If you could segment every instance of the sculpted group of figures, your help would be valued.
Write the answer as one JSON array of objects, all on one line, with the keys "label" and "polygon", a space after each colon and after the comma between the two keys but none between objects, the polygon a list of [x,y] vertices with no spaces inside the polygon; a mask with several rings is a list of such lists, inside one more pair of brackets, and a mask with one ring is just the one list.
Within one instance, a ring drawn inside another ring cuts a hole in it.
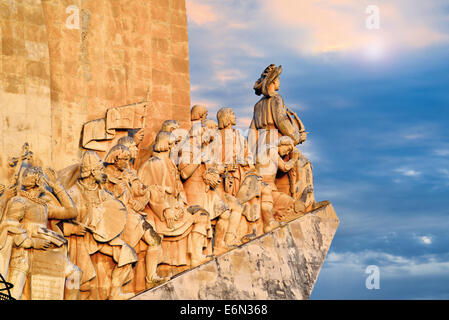
[{"label": "sculpted group of figures", "polygon": [[279,226],[281,222],[304,215],[318,206],[314,199],[311,164],[295,146],[306,140],[306,133],[300,119],[284,105],[282,97],[277,93],[281,68],[271,65],[264,70],[254,87],[256,94],[263,96],[255,106],[248,140],[235,128],[236,119],[232,109],[222,108],[217,112],[217,122],[207,119],[207,108],[197,105],[191,109],[192,128],[184,135],[176,120],[166,120],[151,146],[141,146],[142,132],[120,138],[103,159],[94,151],[85,151],[79,164],[57,172],[52,169],[34,166],[32,153],[25,144],[22,156],[13,160],[17,170],[11,182],[0,189],[0,272],[13,286],[10,293],[16,299],[127,299],[139,292],[164,282],[177,273],[199,265]]}]

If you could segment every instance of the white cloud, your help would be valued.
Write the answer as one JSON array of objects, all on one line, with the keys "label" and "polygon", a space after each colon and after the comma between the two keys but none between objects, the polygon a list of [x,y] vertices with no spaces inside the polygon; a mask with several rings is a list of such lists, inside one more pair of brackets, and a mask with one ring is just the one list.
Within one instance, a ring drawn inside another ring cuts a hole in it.
[{"label": "white cloud", "polygon": [[[448,35],[438,24],[438,19],[444,17],[444,1],[425,2],[421,1],[399,0],[392,2],[383,2],[378,4],[380,12],[380,30],[369,30],[365,23],[369,15],[366,12],[366,8],[373,3],[371,1],[347,0],[303,1],[279,0],[274,2],[270,0],[263,0],[263,11],[266,16],[272,18],[277,25],[288,34],[288,44],[302,53],[318,54],[322,53],[357,50],[362,53],[370,53],[375,52],[377,57],[379,53],[383,55],[395,48],[409,48],[424,47],[449,40]],[[441,11],[439,15],[434,14]]]},{"label": "white cloud", "polygon": [[395,170],[397,172],[404,176],[409,177],[417,177],[421,176],[422,173],[413,169],[405,168],[399,168]]},{"label": "white cloud", "polygon": [[377,265],[380,270],[380,279],[405,278],[412,276],[428,276],[449,275],[449,261],[440,261],[436,255],[430,255],[414,257],[405,257],[378,251],[367,250],[359,252],[340,252],[342,253],[330,252],[328,255],[326,268],[337,270],[344,270],[350,273],[364,273],[365,269],[368,265]]},{"label": "white cloud", "polygon": [[434,153],[439,156],[449,156],[449,149],[438,149],[434,150]]},{"label": "white cloud", "polygon": [[246,76],[241,70],[235,69],[226,69],[222,70],[217,70],[215,73],[215,78],[223,84],[232,81],[244,79]]},{"label": "white cloud", "polygon": [[417,140],[422,139],[427,137],[428,136],[424,133],[412,133],[408,134],[405,134],[403,137],[404,139],[409,140]]},{"label": "white cloud", "polygon": [[413,234],[413,238],[416,239],[417,242],[424,245],[431,245],[433,242],[433,236],[431,235],[419,235]]},{"label": "white cloud", "polygon": [[190,87],[190,91],[193,92],[197,91],[201,89],[201,86],[197,85],[191,85]]},{"label": "white cloud", "polygon": [[314,164],[318,163],[318,162],[322,161],[322,157],[317,142],[313,142],[313,141],[314,140],[309,137],[308,137],[306,142],[302,144],[297,146],[298,148],[305,157]]},{"label": "white cloud", "polygon": [[428,236],[423,236],[419,237],[419,238],[421,242],[422,243],[428,245],[432,244],[432,237]]},{"label": "white cloud", "polygon": [[217,21],[218,15],[215,10],[213,6],[209,5],[193,0],[186,0],[186,8],[189,21],[201,26]]}]

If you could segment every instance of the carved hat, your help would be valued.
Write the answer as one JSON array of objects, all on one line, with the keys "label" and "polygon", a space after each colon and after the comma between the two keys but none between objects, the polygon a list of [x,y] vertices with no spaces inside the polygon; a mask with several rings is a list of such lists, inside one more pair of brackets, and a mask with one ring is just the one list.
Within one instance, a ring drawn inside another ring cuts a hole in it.
[{"label": "carved hat", "polygon": [[111,148],[111,149],[107,155],[104,161],[104,162],[108,164],[112,164],[116,162],[119,156],[130,156],[130,151],[128,147],[122,144],[118,144]]},{"label": "carved hat", "polygon": [[93,171],[104,167],[103,162],[99,156],[95,151],[90,151],[90,150],[85,152],[82,158],[81,165],[81,171],[80,175],[82,179],[89,176],[92,172]]},{"label": "carved hat", "polygon": [[263,72],[260,77],[255,83],[254,87],[252,88],[255,90],[255,94],[258,95],[273,96],[275,92],[269,92],[268,87],[277,77],[279,77],[282,72],[282,66],[276,67],[276,65],[274,64],[270,64]]}]

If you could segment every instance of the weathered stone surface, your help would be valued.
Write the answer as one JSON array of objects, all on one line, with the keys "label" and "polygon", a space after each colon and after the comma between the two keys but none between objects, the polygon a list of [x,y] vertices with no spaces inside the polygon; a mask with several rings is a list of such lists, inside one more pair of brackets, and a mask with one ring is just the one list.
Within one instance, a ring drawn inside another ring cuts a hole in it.
[{"label": "weathered stone surface", "polygon": [[[0,130],[0,149],[6,151],[4,158],[0,158],[0,167],[7,167],[7,157],[16,156],[24,142],[29,142],[36,156],[42,158],[42,163],[50,164],[58,170],[78,162],[81,156],[80,137],[84,122],[104,117],[107,109],[151,100],[154,109],[162,112],[148,114],[145,125],[146,135],[143,143],[150,143],[159,129],[161,120],[173,119],[179,120],[183,128],[188,129],[191,121],[184,121],[190,105],[189,58],[185,0],[160,0],[156,1],[138,0],[104,0],[86,1],[44,0],[22,1],[0,0]],[[5,181],[10,176],[2,170],[0,174],[1,181]],[[79,22],[75,19],[79,12]]]},{"label": "weathered stone surface", "polygon": [[0,157],[0,181],[6,181],[10,176],[10,172],[2,168],[8,168],[8,157],[19,155],[23,142],[29,142],[38,157],[38,163],[51,163],[52,157],[52,127],[50,118],[52,111],[50,81],[50,66],[47,30],[44,24],[44,11],[40,1],[0,1],[0,133],[0,149],[4,155]]},{"label": "weathered stone surface", "polygon": [[308,299],[311,293],[339,223],[333,207],[329,204],[288,223],[279,228],[218,257],[211,261],[177,276],[165,284],[142,293],[132,299],[140,300],[183,299],[193,300],[222,299]]}]

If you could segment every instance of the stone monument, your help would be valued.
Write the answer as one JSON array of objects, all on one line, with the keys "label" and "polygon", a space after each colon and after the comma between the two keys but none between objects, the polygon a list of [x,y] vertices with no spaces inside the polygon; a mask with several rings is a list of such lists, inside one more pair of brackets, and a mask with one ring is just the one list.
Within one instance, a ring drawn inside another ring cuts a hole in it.
[{"label": "stone monument", "polygon": [[301,119],[284,104],[284,100],[278,93],[282,68],[273,64],[266,67],[254,86],[255,94],[264,96],[256,103],[248,138],[233,127],[236,121],[232,108],[221,108],[215,121],[208,119],[207,106],[195,105],[191,110],[187,26],[185,0],[106,0],[84,1],[40,0],[22,1],[0,0],[0,64],[1,68],[0,113],[0,290],[13,299],[78,299],[89,300],[124,299],[308,299],[339,222],[332,205],[327,201],[315,202],[312,166],[297,147],[306,141],[307,133]]}]

